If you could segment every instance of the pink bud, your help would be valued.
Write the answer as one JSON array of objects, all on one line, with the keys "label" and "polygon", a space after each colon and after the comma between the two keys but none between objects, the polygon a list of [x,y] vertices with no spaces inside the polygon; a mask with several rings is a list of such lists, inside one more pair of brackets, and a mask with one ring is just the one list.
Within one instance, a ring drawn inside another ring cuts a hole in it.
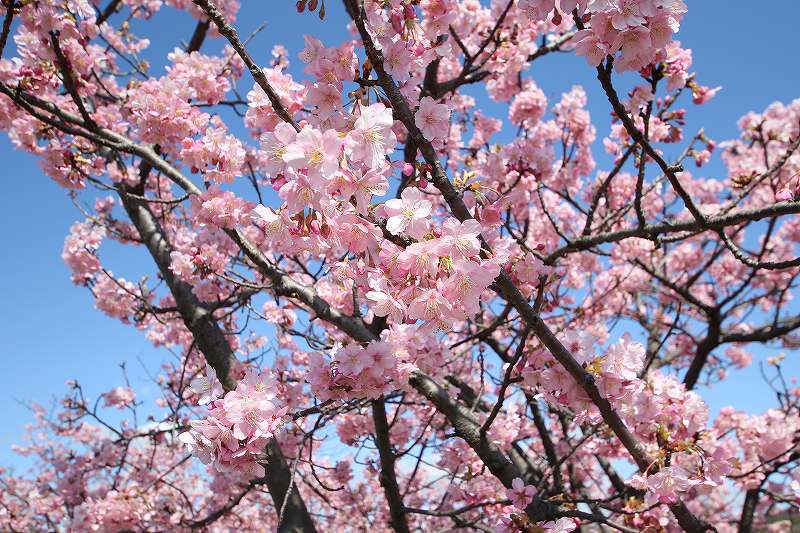
[{"label": "pink bud", "polygon": [[390,17],[392,28],[398,33],[402,33],[403,16],[401,11],[397,9],[393,9],[391,12]]},{"label": "pink bud", "polygon": [[494,206],[488,206],[483,208],[481,212],[481,222],[488,226],[497,225],[502,223],[500,212],[498,208]]},{"label": "pink bud", "polygon": [[273,189],[277,191],[278,190],[287,182],[286,177],[282,174],[278,174],[277,176],[273,178],[271,184]]},{"label": "pink bud", "polygon": [[424,177],[419,177],[417,181],[417,186],[419,189],[423,189],[427,188],[429,183],[428,180]]},{"label": "pink bud", "polygon": [[402,174],[407,177],[412,175],[414,171],[414,166],[410,163],[404,163],[402,169]]},{"label": "pink bud", "polygon": [[408,20],[412,20],[416,19],[416,13],[413,7],[409,4],[405,4],[403,7],[405,19]]},{"label": "pink bud", "polygon": [[434,237],[439,238],[442,236],[442,229],[437,227],[432,229],[432,235],[433,233]]}]

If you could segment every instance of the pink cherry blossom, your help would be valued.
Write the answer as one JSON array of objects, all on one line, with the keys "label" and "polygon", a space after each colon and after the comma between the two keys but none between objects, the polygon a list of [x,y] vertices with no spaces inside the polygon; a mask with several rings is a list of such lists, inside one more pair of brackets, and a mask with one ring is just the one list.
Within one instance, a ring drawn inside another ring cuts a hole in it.
[{"label": "pink cherry blossom", "polygon": [[422,289],[419,293],[409,305],[408,314],[409,318],[418,320],[431,321],[445,320],[450,314],[452,307],[451,303],[438,291],[433,289]]},{"label": "pink cherry blossom", "polygon": [[392,111],[379,102],[362,108],[360,114],[354,123],[354,127],[347,137],[347,146],[350,153],[350,158],[355,161],[361,161],[367,166],[374,169],[385,165],[386,155],[392,152],[396,144],[396,137],[392,129],[393,122]]},{"label": "pink cherry blossom", "polygon": [[[318,186],[324,185],[325,180],[330,179],[339,167],[339,160],[342,143],[336,131],[332,130],[320,131],[310,126],[306,126],[298,133],[293,147],[287,150],[287,154],[292,154],[294,149],[298,149],[303,152],[304,156],[302,163],[297,163],[307,169],[307,175],[310,181]],[[284,155],[284,161],[289,156]]]},{"label": "pink cherry blossom", "polygon": [[549,533],[568,533],[575,530],[578,526],[575,520],[570,518],[559,518],[558,520],[545,522],[539,525],[543,530]]},{"label": "pink cherry blossom", "polygon": [[531,485],[525,485],[524,481],[520,478],[515,478],[512,483],[512,487],[507,489],[506,490],[506,497],[511,500],[512,504],[518,508],[523,509],[529,505],[532,501],[537,492],[536,488]]},{"label": "pink cherry blossom", "polygon": [[118,409],[122,409],[132,404],[135,400],[136,396],[133,390],[127,387],[116,387],[103,394],[104,402],[105,407],[111,406]]},{"label": "pink cherry blossom", "polygon": [[450,109],[444,104],[437,103],[431,97],[427,96],[421,99],[420,103],[415,115],[415,123],[427,140],[442,140],[446,138],[448,133],[450,117]]},{"label": "pink cherry blossom", "polygon": [[439,252],[443,255],[450,255],[453,259],[468,258],[475,256],[480,250],[480,243],[478,238],[482,230],[480,223],[473,219],[469,219],[463,222],[450,218],[442,225],[442,236],[439,241]]},{"label": "pink cherry blossom", "polygon": [[274,130],[263,135],[261,139],[261,148],[266,155],[265,171],[273,175],[284,171],[288,168],[303,162],[304,154],[301,148],[295,144],[297,133],[292,126],[286,123],[279,123]]},{"label": "pink cherry blossom", "polygon": [[202,406],[222,397],[224,391],[217,377],[216,372],[209,364],[206,364],[205,371],[196,378],[191,381],[189,385],[191,392],[199,396],[197,403]]},{"label": "pink cherry blossom", "polygon": [[384,51],[385,63],[386,70],[398,81],[401,82],[408,80],[412,56],[407,49],[405,41],[399,40],[391,43]]},{"label": "pink cherry blossom", "polygon": [[311,104],[317,107],[317,114],[320,120],[326,120],[341,107],[341,92],[336,86],[329,84],[318,84],[308,90],[308,99]]},{"label": "pink cherry blossom", "polygon": [[370,302],[370,306],[373,312],[377,316],[386,317],[390,317],[396,322],[401,322],[405,311],[405,307],[403,303],[394,298],[390,295],[381,291],[370,291],[365,294],[365,298]]},{"label": "pink cherry blossom", "polygon": [[387,215],[387,230],[394,235],[405,233],[412,237],[419,239],[423,237],[428,228],[427,218],[432,210],[432,204],[418,188],[405,188],[399,199],[392,199],[383,204]]}]

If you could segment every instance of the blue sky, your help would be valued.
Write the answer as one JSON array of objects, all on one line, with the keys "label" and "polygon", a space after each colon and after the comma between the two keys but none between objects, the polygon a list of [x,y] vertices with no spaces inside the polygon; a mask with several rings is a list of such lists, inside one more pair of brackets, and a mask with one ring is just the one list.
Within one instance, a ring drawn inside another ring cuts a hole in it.
[{"label": "blue sky", "polygon": [[[73,222],[82,219],[63,189],[43,175],[33,157],[14,151],[6,136],[0,134],[0,225],[6,229],[0,237],[4,260],[0,261],[0,404],[4,417],[4,429],[0,434],[0,465],[20,464],[9,448],[23,435],[23,425],[33,419],[21,402],[34,401],[47,405],[55,395],[65,392],[64,381],[78,378],[91,396],[121,383],[120,362],[125,362],[138,393],[146,398],[154,391],[145,369],[156,370],[166,351],[153,349],[140,331],[108,318],[96,310],[88,290],[72,285],[60,256],[64,238]],[[688,0],[689,10],[678,38],[694,52],[694,67],[702,84],[725,87],[710,104],[698,108],[690,105],[689,135],[702,125],[709,136],[719,141],[737,136],[736,120],[750,109],[759,111],[775,100],[789,101],[799,96],[800,78],[795,49],[795,23],[800,17],[800,3],[793,0],[773,0],[767,4],[722,0]],[[251,41],[249,48],[256,59],[268,63],[273,44],[283,44],[289,50],[293,73],[300,74],[297,52],[303,47],[302,34],[313,34],[331,46],[347,38],[342,5],[335,0],[327,0],[328,18],[322,23],[314,14],[295,14],[293,0],[272,0],[268,2],[245,1],[237,26],[245,37],[265,21],[266,27]],[[593,71],[582,59],[563,54],[536,61],[530,72],[552,103],[575,84],[584,85],[589,96],[589,109],[598,127],[598,139],[607,133],[609,106],[598,87]],[[727,404],[758,412],[775,403],[759,376],[757,362],[778,350],[759,350],[751,368],[733,373],[731,378],[705,395],[714,411]],[[147,23],[152,44],[145,55],[154,66],[152,73],[160,74],[167,53],[190,36],[195,23],[188,14],[165,8]],[[104,243],[101,255],[115,272],[132,278],[154,271],[145,254]],[[725,177],[717,157],[700,174],[711,177]],[[492,114],[505,115],[506,109],[481,97],[478,102]],[[800,374],[797,352],[789,352],[786,366]],[[216,50],[222,45],[219,38],[209,42],[205,50]],[[600,163],[605,161],[598,143],[596,155]],[[248,80],[240,86],[246,92],[252,84]]]}]

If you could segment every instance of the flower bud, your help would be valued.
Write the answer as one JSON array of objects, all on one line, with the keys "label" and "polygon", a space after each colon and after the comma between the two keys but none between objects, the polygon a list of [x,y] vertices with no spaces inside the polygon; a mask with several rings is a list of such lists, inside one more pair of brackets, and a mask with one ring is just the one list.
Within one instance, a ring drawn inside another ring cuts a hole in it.
[{"label": "flower bud", "polygon": [[278,175],[274,177],[271,181],[271,185],[274,190],[279,190],[287,181],[286,177],[282,174],[278,174]]},{"label": "flower bud", "polygon": [[390,14],[390,19],[392,27],[398,34],[402,33],[403,27],[402,22],[403,24],[403,15],[401,11],[397,9],[393,9]]}]

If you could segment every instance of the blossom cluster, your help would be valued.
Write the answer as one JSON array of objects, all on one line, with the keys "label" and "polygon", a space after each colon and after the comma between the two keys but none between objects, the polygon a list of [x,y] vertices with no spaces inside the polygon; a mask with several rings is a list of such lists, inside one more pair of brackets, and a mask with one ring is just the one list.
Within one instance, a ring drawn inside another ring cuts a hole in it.
[{"label": "blossom cluster", "polygon": [[191,391],[198,396],[199,403],[208,405],[208,414],[203,418],[189,422],[190,430],[179,435],[180,440],[185,443],[192,454],[205,464],[210,465],[221,471],[237,471],[256,477],[264,476],[264,467],[259,461],[266,443],[272,439],[285,422],[285,416],[288,409],[279,399],[277,382],[269,371],[260,372],[249,369],[234,389],[219,397],[222,391],[215,372],[211,367],[206,367],[206,374],[193,381],[190,387]]},{"label": "blossom cluster", "polygon": [[557,0],[523,0],[520,7],[532,18],[542,20],[552,13],[554,18],[570,17],[573,10],[577,10],[577,16],[589,20],[590,28],[580,30],[576,35],[576,53],[585,56],[589,63],[596,66],[607,56],[619,53],[615,68],[621,71],[642,69],[651,63],[658,53],[666,47],[680,27],[680,22],[687,9],[682,0]]},{"label": "blossom cluster", "polygon": [[316,397],[323,401],[331,399],[339,399],[376,398],[396,387],[396,382],[398,375],[398,361],[389,342],[370,342],[365,348],[353,343],[334,352],[330,361],[318,351],[310,355],[308,381]]}]

